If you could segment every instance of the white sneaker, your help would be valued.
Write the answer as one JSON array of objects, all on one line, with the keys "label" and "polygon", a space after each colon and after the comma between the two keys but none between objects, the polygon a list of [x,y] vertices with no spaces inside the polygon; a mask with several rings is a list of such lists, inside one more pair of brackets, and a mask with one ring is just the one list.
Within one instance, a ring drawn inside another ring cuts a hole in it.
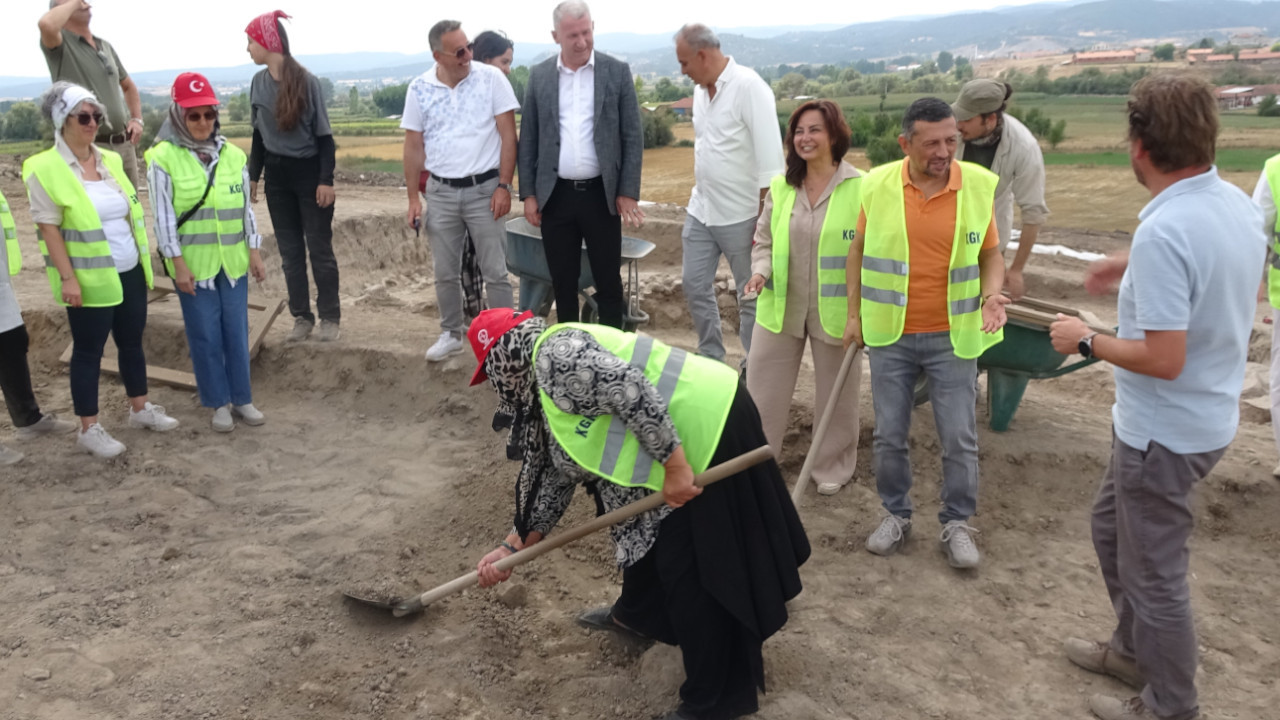
[{"label": "white sneaker", "polygon": [[901,518],[890,514],[883,519],[880,525],[866,540],[866,549],[871,553],[883,556],[891,555],[897,552],[909,537],[911,528],[911,520],[907,518]]},{"label": "white sneaker", "polygon": [[265,416],[251,403],[248,404],[231,406],[231,413],[242,420],[246,425],[253,426],[262,426],[265,422]]},{"label": "white sneaker", "polygon": [[135,412],[130,407],[129,426],[136,428],[145,428],[160,432],[168,431],[177,428],[180,424],[178,420],[167,415],[164,407],[147,402],[141,412]]},{"label": "white sneaker", "polygon": [[844,484],[832,482],[824,482],[816,484],[816,490],[819,495],[829,496],[837,494],[844,486]]},{"label": "white sneaker", "polygon": [[451,332],[444,332],[434,345],[426,351],[425,356],[426,360],[433,362],[439,362],[449,357],[463,352],[464,348],[464,344],[461,338],[455,337]]},{"label": "white sneaker", "polygon": [[24,458],[24,454],[16,450],[0,445],[0,466],[9,466],[17,464]]},{"label": "white sneaker", "polygon": [[946,556],[951,567],[961,569],[968,569],[977,567],[980,561],[980,554],[971,536],[979,532],[961,520],[952,520],[945,525],[940,536],[941,549]]},{"label": "white sneaker", "polygon": [[216,409],[213,415],[211,423],[213,430],[222,433],[228,433],[233,431],[235,425],[230,408],[227,406],[223,406]]},{"label": "white sneaker", "polygon": [[79,448],[100,458],[113,458],[125,452],[126,446],[109,435],[99,423],[93,423],[89,428],[78,433],[77,444]]},{"label": "white sneaker", "polygon": [[77,429],[77,424],[66,420],[62,420],[52,413],[45,413],[38,422],[27,427],[19,428],[15,431],[15,438],[22,441],[28,440],[45,435],[69,433]]}]

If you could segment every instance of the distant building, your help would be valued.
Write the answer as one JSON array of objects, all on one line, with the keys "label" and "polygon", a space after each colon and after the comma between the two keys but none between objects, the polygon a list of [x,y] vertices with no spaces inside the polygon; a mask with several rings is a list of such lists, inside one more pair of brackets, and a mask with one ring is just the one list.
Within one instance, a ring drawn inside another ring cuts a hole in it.
[{"label": "distant building", "polygon": [[1072,54],[1072,64],[1126,64],[1135,62],[1137,54],[1132,50],[1109,50],[1107,51],[1084,52]]},{"label": "distant building", "polygon": [[1265,97],[1269,95],[1280,95],[1280,85],[1273,84],[1271,85],[1243,86],[1227,86],[1216,88],[1215,93],[1220,109],[1225,110],[1243,109],[1255,106]]},{"label": "distant building", "polygon": [[1199,62],[1203,62],[1206,58],[1213,54],[1213,49],[1209,48],[1195,48],[1186,50],[1186,57],[1189,64],[1195,64]]},{"label": "distant building", "polygon": [[669,106],[670,110],[677,116],[692,118],[693,112],[694,101],[693,97],[685,97],[673,103]]},{"label": "distant building", "polygon": [[1135,55],[1134,61],[1138,63],[1150,63],[1153,59],[1153,51],[1149,48],[1134,48],[1133,51]]}]

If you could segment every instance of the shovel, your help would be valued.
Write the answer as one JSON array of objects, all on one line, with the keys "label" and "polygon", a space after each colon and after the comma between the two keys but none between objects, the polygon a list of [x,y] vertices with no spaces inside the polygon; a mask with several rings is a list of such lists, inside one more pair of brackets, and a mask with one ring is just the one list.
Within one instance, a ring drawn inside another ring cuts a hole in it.
[{"label": "shovel", "polygon": [[[663,493],[654,493],[644,498],[612,511],[564,532],[555,534],[494,563],[494,567],[502,571],[509,570],[597,531],[658,507],[664,503]],[[478,584],[478,571],[473,571],[409,599],[378,600],[345,593],[346,597],[358,603],[377,608],[391,610],[396,618],[424,611],[426,606]],[[702,488],[774,457],[771,448],[766,445],[708,469],[694,477],[694,484]]]},{"label": "shovel", "polygon": [[855,357],[859,349],[857,345],[851,345],[847,350],[833,387],[832,395],[829,399],[812,439],[810,448],[802,467],[800,475],[792,491],[793,504],[798,506],[809,481],[817,453],[823,442],[833,415],[835,407],[839,400]]}]

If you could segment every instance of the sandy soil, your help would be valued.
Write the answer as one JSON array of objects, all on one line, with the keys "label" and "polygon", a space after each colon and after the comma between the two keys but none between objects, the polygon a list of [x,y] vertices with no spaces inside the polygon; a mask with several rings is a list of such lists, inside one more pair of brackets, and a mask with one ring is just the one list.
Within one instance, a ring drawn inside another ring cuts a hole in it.
[{"label": "sandy soil", "polygon": [[[73,453],[71,437],[48,438],[22,445],[29,459],[0,475],[0,718],[7,720],[166,718],[405,718],[653,719],[673,707],[681,674],[675,649],[638,648],[586,633],[571,622],[576,611],[612,600],[620,581],[603,536],[536,561],[499,592],[470,590],[403,621],[343,601],[342,590],[415,593],[463,574],[506,532],[515,465],[504,459],[503,437],[490,432],[491,392],[466,386],[473,363],[465,356],[431,366],[421,356],[438,331],[427,243],[401,228],[401,190],[340,186],[336,243],[343,273],[343,340],[336,344],[283,345],[288,318],[274,328],[254,366],[255,400],[269,418],[267,426],[217,435],[191,393],[155,385],[152,396],[184,424],[167,436],[126,429],[123,390],[113,377],[102,382],[104,424],[130,447],[123,457],[106,463]],[[1065,635],[1105,636],[1113,622],[1089,540],[1087,512],[1107,458],[1112,380],[1106,367],[1093,366],[1057,379],[1033,382],[1008,434],[982,430],[981,570],[961,575],[945,567],[930,520],[938,504],[939,451],[928,411],[917,414],[912,435],[921,523],[907,550],[890,560],[869,556],[860,545],[880,516],[870,464],[871,396],[864,392],[857,480],[836,497],[805,496],[799,508],[815,548],[788,626],[766,646],[767,694],[758,717],[769,720],[804,718],[965,719],[1085,718],[1088,692],[1125,693],[1122,685],[1074,669],[1058,652]],[[1213,718],[1273,719],[1280,694],[1280,623],[1273,610],[1280,583],[1279,483],[1269,475],[1276,459],[1265,408],[1265,375],[1253,365],[1239,437],[1198,493],[1192,588],[1200,636],[1202,705]],[[27,267],[15,280],[33,339],[31,359],[44,409],[70,414],[66,372],[56,359],[69,340],[64,314],[53,305],[43,278],[15,165],[4,162],[0,183],[18,215]],[[645,232],[660,248],[643,262],[643,300],[654,335],[687,348],[695,343],[679,289],[679,208],[656,206]],[[1114,318],[1113,299],[1088,297],[1078,288],[1082,262],[1037,256],[1028,277],[1030,293]],[[1127,235],[1090,229],[1083,200],[1078,213],[1060,212],[1042,240],[1100,252],[1124,247]],[[149,360],[174,368],[186,364],[179,312],[172,302],[153,307],[148,336]],[[793,405],[783,464],[789,481],[797,475],[813,429],[811,370],[806,369]],[[1266,361],[1271,329],[1259,322],[1252,360]],[[255,294],[283,296],[278,269]],[[580,498],[565,522],[588,519],[591,504]],[[12,436],[5,416],[0,439]]]}]

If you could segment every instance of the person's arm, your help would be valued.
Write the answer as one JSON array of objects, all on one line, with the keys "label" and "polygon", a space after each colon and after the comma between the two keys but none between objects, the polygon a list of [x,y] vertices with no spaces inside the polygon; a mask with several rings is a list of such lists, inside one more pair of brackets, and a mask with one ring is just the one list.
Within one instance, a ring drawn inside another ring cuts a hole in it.
[{"label": "person's arm", "polygon": [[37,227],[45,242],[49,260],[58,271],[61,281],[61,300],[71,307],[80,307],[82,303],[81,290],[71,264],[59,226],[45,223],[38,223]]},{"label": "person's arm", "polygon": [[332,206],[335,200],[334,179],[334,174],[336,167],[336,144],[331,134],[317,136],[316,140],[319,151],[319,175],[316,199],[319,207],[324,208]]},{"label": "person's arm", "polygon": [[[1123,339],[1105,334],[1095,334],[1092,339],[1092,356],[1132,372],[1165,380],[1175,380],[1180,374],[1185,364],[1186,354],[1186,331],[1145,331],[1143,339]],[[1051,338],[1055,349],[1064,354],[1078,353],[1079,342],[1093,331],[1079,318],[1058,313],[1057,320],[1051,326]]]},{"label": "person's arm", "polygon": [[136,146],[141,140],[144,130],[140,92],[116,52],[114,47],[107,42],[106,46],[118,71],[120,79],[120,84],[129,114],[129,119],[126,123],[125,134],[128,142]]},{"label": "person's arm", "polygon": [[785,171],[785,162],[774,96],[772,90],[762,81],[750,83],[750,89],[745,98],[748,105],[743,111],[748,120],[748,126],[751,132],[756,169],[755,181],[760,189],[760,196],[762,201],[774,176],[781,174]]},{"label": "person's arm", "polygon": [[643,138],[639,105],[629,66],[622,62],[619,101],[621,168],[617,189],[618,197],[639,200],[641,187],[641,174],[643,151]]},{"label": "person's arm", "polygon": [[38,25],[41,35],[41,45],[47,49],[55,49],[61,47],[63,40],[61,33],[67,23],[76,11],[89,8],[89,4],[83,0],[73,0],[50,8],[38,21]]},{"label": "person's arm", "polygon": [[409,206],[407,220],[410,227],[414,226],[415,221],[421,222],[422,210],[419,188],[420,178],[424,168],[425,158],[423,132],[406,129],[402,154],[403,162],[403,169]]},{"label": "person's arm", "polygon": [[[1276,235],[1277,209],[1265,169],[1263,169],[1252,196],[1252,201],[1262,209],[1264,217],[1263,230],[1267,241],[1267,255],[1268,265],[1274,261],[1274,246]],[[1269,273],[1264,271],[1258,294],[1259,303],[1269,300]]]},{"label": "person's arm", "polygon": [[998,227],[993,213],[991,221],[984,237],[984,244],[978,255],[980,274],[980,308],[983,320],[983,332],[994,333],[1003,327],[1007,320],[1005,306],[1010,302],[1010,298],[1001,294],[1005,278],[1005,268],[1004,259],[998,247]]},{"label": "person's arm", "polygon": [[762,209],[757,219],[751,250],[751,276],[744,288],[745,291],[759,293],[772,273],[772,236],[771,227],[773,202],[770,190],[766,188],[763,192]]},{"label": "person's arm", "polygon": [[867,221],[865,210],[861,210],[855,232],[847,257],[846,265],[847,317],[843,345],[846,349],[853,345],[863,348],[864,342],[860,322],[861,284],[861,273],[865,244],[865,232]]},{"label": "person's arm", "polygon": [[[501,155],[499,173],[499,183],[509,187],[514,177],[517,154],[517,139],[514,109],[495,117],[497,127],[501,140]],[[511,210],[511,190],[501,187],[496,189],[491,200],[491,210],[495,220],[502,218]]]},{"label": "person's arm", "polygon": [[519,198],[523,201],[525,218],[532,225],[536,227],[540,225],[541,216],[537,206],[537,192],[536,181],[539,147],[539,129],[536,88],[537,65],[531,71],[522,108],[519,141],[517,151],[517,158],[519,178]]},{"label": "person's arm", "polygon": [[[256,222],[256,218],[249,195],[244,193],[244,207],[243,226],[250,255],[250,263],[249,272],[259,283],[266,279],[265,265],[262,259],[260,250],[262,241]],[[242,170],[242,184],[245,188],[250,186],[247,164]]]},{"label": "person's arm", "polygon": [[248,173],[250,180],[250,202],[258,202],[258,185],[263,169],[265,157],[265,146],[260,131],[255,127],[253,131],[248,166]]}]

